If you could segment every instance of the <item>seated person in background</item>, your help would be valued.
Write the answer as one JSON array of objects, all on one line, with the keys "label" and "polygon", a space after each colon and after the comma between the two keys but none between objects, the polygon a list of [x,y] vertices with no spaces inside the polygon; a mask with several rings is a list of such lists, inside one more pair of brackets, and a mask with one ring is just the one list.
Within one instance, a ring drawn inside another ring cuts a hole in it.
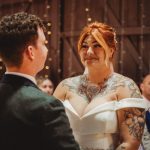
[{"label": "seated person in background", "polygon": [[145,106],[138,88],[134,81],[120,74],[114,72],[112,63],[112,59],[114,54],[116,50],[116,36],[115,32],[113,28],[105,24],[97,22],[95,22],[86,26],[81,33],[78,43],[78,51],[82,64],[85,66],[86,70],[84,74],[74,77],[68,78],[62,81],[57,87],[53,95],[63,102],[72,127],[75,138],[79,144],[82,150],[137,150],[140,145],[145,121],[144,117],[145,113]]},{"label": "seated person in background", "polygon": [[141,88],[143,98],[146,104],[146,124],[144,129],[144,133],[142,138],[142,142],[143,144],[144,150],[150,150],[150,74],[149,74],[145,76],[141,84],[140,85],[140,90]]},{"label": "seated person in background", "polygon": [[41,90],[49,95],[52,95],[54,90],[54,86],[51,80],[47,78],[42,77],[38,77],[37,79],[36,77],[37,84],[38,86]]}]

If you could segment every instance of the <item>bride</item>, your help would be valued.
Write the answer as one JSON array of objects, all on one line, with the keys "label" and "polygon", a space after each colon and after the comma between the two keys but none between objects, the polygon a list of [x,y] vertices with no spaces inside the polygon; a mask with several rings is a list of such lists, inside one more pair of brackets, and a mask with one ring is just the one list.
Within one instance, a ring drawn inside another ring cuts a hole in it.
[{"label": "bride", "polygon": [[130,79],[124,76],[114,72],[112,62],[113,55],[116,50],[116,36],[115,32],[113,28],[105,24],[97,22],[95,22],[86,26],[83,30],[80,36],[78,43],[78,51],[82,64],[86,67],[87,71],[85,74],[78,76],[69,78],[62,81],[57,87],[54,93],[54,96],[61,100],[64,105],[76,140],[79,144],[82,150],[137,150],[140,144],[144,126],[144,113],[145,115],[144,107],[145,107],[138,88],[134,82]]}]

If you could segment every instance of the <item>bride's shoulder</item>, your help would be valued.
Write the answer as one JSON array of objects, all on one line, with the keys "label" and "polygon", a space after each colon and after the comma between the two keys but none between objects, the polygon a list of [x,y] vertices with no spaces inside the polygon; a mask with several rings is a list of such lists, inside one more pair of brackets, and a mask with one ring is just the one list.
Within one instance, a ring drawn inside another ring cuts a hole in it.
[{"label": "bride's shoulder", "polygon": [[62,81],[61,80],[61,84],[65,86],[70,86],[68,87],[72,86],[76,86],[80,83],[82,76],[83,75],[80,75],[76,76],[67,78]]},{"label": "bride's shoulder", "polygon": [[132,84],[136,85],[136,83],[130,78],[120,74],[116,73],[114,75],[114,81],[115,79],[117,83],[123,85],[121,84],[127,85]]},{"label": "bride's shoulder", "polygon": [[145,109],[146,108],[146,104],[144,100],[141,98],[125,98],[121,99],[121,100],[116,102],[115,105],[116,103],[115,107],[116,105],[116,110],[120,110],[124,108],[128,109],[131,108],[140,108]]},{"label": "bride's shoulder", "polygon": [[116,82],[117,90],[118,97],[119,99],[126,98],[141,98],[141,94],[139,88],[135,82],[131,79],[122,75],[118,74],[116,74],[116,79],[115,77]]}]

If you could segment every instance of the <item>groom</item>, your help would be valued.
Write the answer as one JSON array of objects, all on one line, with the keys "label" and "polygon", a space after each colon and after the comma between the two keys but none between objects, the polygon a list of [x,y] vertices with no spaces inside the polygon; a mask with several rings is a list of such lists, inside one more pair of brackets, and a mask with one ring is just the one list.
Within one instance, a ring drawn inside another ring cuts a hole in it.
[{"label": "groom", "polygon": [[58,100],[45,94],[39,90],[36,84],[35,77],[38,72],[43,69],[44,65],[47,55],[48,50],[46,46],[46,41],[44,33],[45,28],[41,20],[37,16],[25,13],[21,12],[23,13],[18,13],[8,16],[3,17],[0,22],[0,55],[6,67],[6,72],[0,82],[0,149],[5,150],[79,150],[78,144],[75,141],[67,118],[62,103]]}]

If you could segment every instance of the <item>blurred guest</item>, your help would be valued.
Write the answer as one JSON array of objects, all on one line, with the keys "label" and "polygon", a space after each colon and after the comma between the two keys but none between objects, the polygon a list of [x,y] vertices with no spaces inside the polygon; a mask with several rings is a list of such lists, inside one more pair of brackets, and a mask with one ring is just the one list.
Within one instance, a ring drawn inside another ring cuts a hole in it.
[{"label": "blurred guest", "polygon": [[52,95],[54,90],[54,86],[52,81],[50,79],[42,77],[40,77],[35,80],[37,80],[37,84],[38,86],[41,90],[49,95]]},{"label": "blurred guest", "polygon": [[150,150],[150,74],[149,74],[145,76],[141,84],[140,85],[140,90],[141,88],[143,98],[146,104],[146,124],[144,130],[143,138],[142,139],[144,150]]}]

